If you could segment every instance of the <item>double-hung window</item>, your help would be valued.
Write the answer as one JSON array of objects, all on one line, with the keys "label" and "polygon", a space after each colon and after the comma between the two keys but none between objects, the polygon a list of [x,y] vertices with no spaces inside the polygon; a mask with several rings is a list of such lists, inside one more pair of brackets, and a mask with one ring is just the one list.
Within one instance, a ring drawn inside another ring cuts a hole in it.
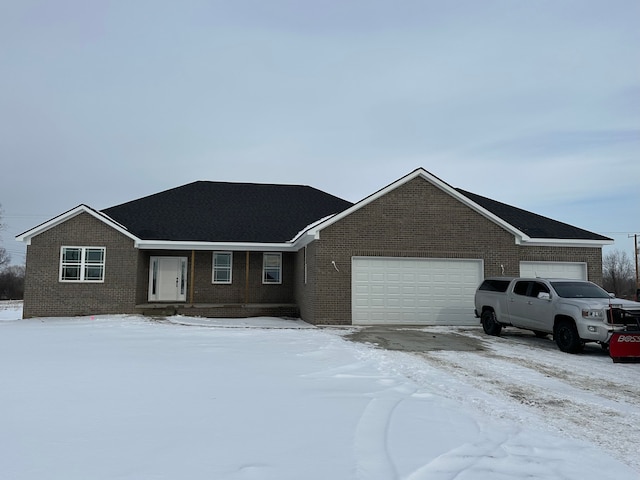
[{"label": "double-hung window", "polygon": [[68,247],[64,246],[61,248],[60,273],[60,282],[103,282],[105,271],[105,257],[106,247]]},{"label": "double-hung window", "polygon": [[282,284],[282,253],[263,253],[263,284]]},{"label": "double-hung window", "polygon": [[213,252],[213,266],[212,283],[223,284],[232,284],[232,252]]}]

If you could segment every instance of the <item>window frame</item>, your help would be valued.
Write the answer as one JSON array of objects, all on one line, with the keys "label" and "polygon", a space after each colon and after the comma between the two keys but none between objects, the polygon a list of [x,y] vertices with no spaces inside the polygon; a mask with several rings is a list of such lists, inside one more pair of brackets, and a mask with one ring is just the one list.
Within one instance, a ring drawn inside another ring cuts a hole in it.
[{"label": "window frame", "polygon": [[[59,283],[104,283],[106,274],[106,247],[102,246],[76,246],[64,245],[60,247],[59,272]],[[77,261],[68,260],[66,253],[72,250],[78,250],[80,254]],[[71,278],[66,278],[65,272],[71,268],[77,268],[79,271],[77,277]],[[101,272],[99,278],[92,278],[88,273],[90,269],[97,269]],[[98,250],[101,254],[99,261],[90,260],[90,254]]]},{"label": "window frame", "polygon": [[[212,254],[212,284],[232,284],[233,280],[233,251],[214,251]],[[216,266],[216,256],[220,254],[221,255],[228,255],[229,259],[229,263],[228,266]],[[228,271],[229,275],[228,281],[216,280],[216,271]]]},{"label": "window frame", "polygon": [[[282,284],[282,252],[263,252],[262,280],[262,284],[269,285],[277,285]],[[276,266],[267,265],[267,258],[278,258],[278,265]],[[278,280],[269,280],[267,276],[268,272],[277,272]]]}]

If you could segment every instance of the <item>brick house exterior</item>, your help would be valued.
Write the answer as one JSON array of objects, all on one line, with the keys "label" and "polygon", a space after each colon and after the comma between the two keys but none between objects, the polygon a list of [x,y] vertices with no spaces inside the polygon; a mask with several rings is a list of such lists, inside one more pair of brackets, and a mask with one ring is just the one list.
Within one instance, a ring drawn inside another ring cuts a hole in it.
[{"label": "brick house exterior", "polygon": [[[137,283],[141,252],[134,248],[134,241],[89,214],[84,213],[74,217],[32,238],[27,248],[27,262],[26,266],[23,316],[27,318],[34,317],[108,314],[135,314],[136,299],[141,288]],[[108,273],[103,283],[96,284],[59,282],[60,249],[64,245],[105,246],[107,251],[105,269]]]},{"label": "brick house exterior", "polygon": [[[438,260],[445,270],[433,273],[434,277],[446,276],[447,262],[478,270],[467,282],[471,285],[487,276],[520,274],[523,262],[545,265],[584,266],[584,275],[596,283],[602,282],[602,245],[612,243],[611,239],[456,189],[422,169],[418,169],[354,205],[315,190],[277,186],[242,185],[242,199],[255,202],[251,219],[243,220],[237,210],[228,215],[229,228],[240,233],[238,222],[244,221],[255,237],[232,239],[224,232],[213,232],[202,238],[178,237],[185,231],[195,231],[214,207],[218,213],[227,211],[217,198],[215,206],[205,208],[203,197],[195,197],[222,187],[232,209],[235,185],[194,184],[100,212],[82,205],[16,237],[28,243],[23,317],[32,317],[138,313],[154,315],[180,314],[215,317],[242,317],[264,315],[300,317],[312,324],[353,324],[356,305],[353,288],[364,289],[353,273],[357,262],[379,258],[397,266],[396,260],[402,258],[400,276],[417,268],[424,277],[430,275],[430,260]],[[103,277],[97,282],[63,281],[61,252],[68,247],[103,248]],[[179,298],[152,300],[159,278],[167,260],[176,259],[183,264],[175,283]],[[306,200],[325,209],[306,212],[302,203],[296,222],[283,212],[265,211],[261,217],[255,214],[260,205],[273,209],[260,195],[266,192],[282,207]],[[155,204],[162,213],[167,209],[166,197],[173,204],[186,197],[177,214],[166,213],[169,222],[176,221],[172,231],[160,232],[162,216],[151,227],[137,211],[148,212]],[[411,294],[377,294],[364,292],[364,298],[372,303],[390,301],[375,315],[396,314],[394,302],[414,304]],[[212,282],[214,252],[227,254],[231,262],[229,283]],[[278,282],[265,283],[265,259],[270,252],[279,254]],[[439,318],[429,307],[414,307],[413,319],[432,324]],[[438,299],[444,306],[468,302],[468,292],[447,299],[446,291]],[[429,279],[423,286],[423,305],[438,286]],[[382,285],[393,292],[414,288],[400,279],[398,285]],[[459,317],[461,322],[474,323],[473,314],[466,309]],[[273,226],[274,218],[283,218],[286,224]],[[371,273],[391,280],[395,274]],[[269,232],[260,230],[262,217]],[[193,224],[180,225],[197,215]],[[188,211],[190,203],[197,203],[199,207]],[[456,276],[447,285],[454,289]]]},{"label": "brick house exterior", "polygon": [[[352,324],[351,309],[352,258],[360,256],[461,259],[466,258],[482,258],[484,262],[484,276],[519,276],[520,261],[571,262],[587,263],[589,280],[602,284],[602,247],[525,246],[514,243],[514,236],[495,223],[432,184],[417,176],[334,223],[322,230],[318,240],[308,247],[308,261],[314,274],[309,283],[309,293],[298,297],[302,318],[317,324]],[[333,266],[332,261],[340,267],[338,272]]]}]

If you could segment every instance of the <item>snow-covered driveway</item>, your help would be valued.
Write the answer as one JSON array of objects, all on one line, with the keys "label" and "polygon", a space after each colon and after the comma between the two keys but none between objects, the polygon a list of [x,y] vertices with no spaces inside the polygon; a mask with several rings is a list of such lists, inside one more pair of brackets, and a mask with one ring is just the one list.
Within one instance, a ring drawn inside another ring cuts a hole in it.
[{"label": "snow-covered driveway", "polygon": [[[544,423],[535,406],[484,386],[479,373],[491,383],[503,376],[499,372],[483,373],[480,363],[487,357],[467,357],[447,352],[421,356],[378,349],[344,340],[340,331],[305,328],[232,328],[152,322],[140,317],[117,317],[0,321],[0,477],[14,480],[39,479],[333,479],[455,479],[638,479],[637,463],[619,461],[589,438]],[[524,367],[523,384],[548,378],[520,364],[499,359],[502,350],[494,352],[509,382]],[[579,394],[580,402],[602,402],[597,395]],[[630,377],[637,366],[621,366]],[[568,396],[580,389],[568,383]],[[203,323],[195,319],[180,319],[181,323]],[[476,376],[461,372],[468,367]]]},{"label": "snow-covered driveway", "polygon": [[[424,360],[429,367],[448,374],[453,381],[444,381],[440,386],[446,396],[483,412],[485,416],[523,424],[534,423],[543,425],[545,429],[570,438],[581,438],[599,446],[612,455],[640,471],[640,364],[614,364],[609,356],[596,344],[587,345],[583,354],[571,355],[559,351],[551,338],[539,339],[529,332],[511,328],[505,330],[500,338],[484,335],[481,328],[432,327],[420,331],[437,334],[453,332],[481,341],[485,350],[463,351],[437,351],[412,354]],[[402,373],[420,383],[428,382],[431,374],[409,363]]]}]

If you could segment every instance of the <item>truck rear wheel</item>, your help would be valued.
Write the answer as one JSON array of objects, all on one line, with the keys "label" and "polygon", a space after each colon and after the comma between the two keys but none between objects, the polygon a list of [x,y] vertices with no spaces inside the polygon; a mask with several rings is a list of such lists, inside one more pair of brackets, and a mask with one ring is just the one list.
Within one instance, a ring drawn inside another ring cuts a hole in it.
[{"label": "truck rear wheel", "polygon": [[567,320],[562,320],[555,326],[554,333],[554,339],[559,349],[564,352],[569,353],[580,353],[584,347],[584,343],[580,338],[577,330],[573,321]]},{"label": "truck rear wheel", "polygon": [[498,322],[494,310],[486,310],[482,312],[481,318],[481,322],[483,327],[484,332],[489,335],[496,336],[500,335],[502,329],[502,325]]}]

